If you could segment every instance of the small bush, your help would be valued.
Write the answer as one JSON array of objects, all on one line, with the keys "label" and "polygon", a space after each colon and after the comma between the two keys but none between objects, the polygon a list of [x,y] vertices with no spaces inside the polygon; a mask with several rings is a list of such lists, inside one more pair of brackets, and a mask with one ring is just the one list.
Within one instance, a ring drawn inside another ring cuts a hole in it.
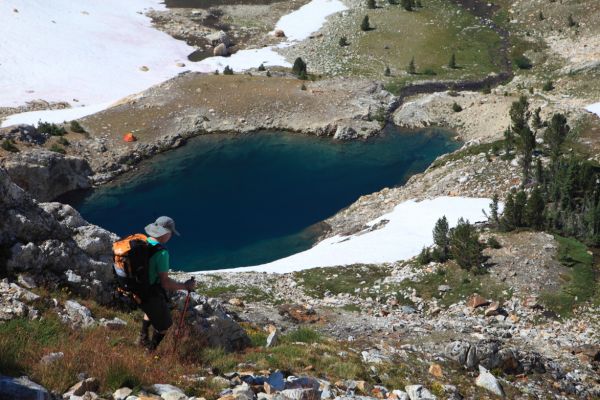
[{"label": "small bush", "polygon": [[292,343],[296,342],[309,343],[315,343],[320,341],[321,335],[316,331],[312,329],[308,328],[299,328],[295,330],[284,336],[285,342]]},{"label": "small bush", "polygon": [[423,75],[434,76],[438,74],[431,68],[425,68],[423,71]]},{"label": "small bush", "polygon": [[70,144],[70,142],[64,137],[59,137],[57,141],[58,144],[65,146],[69,146]]},{"label": "small bush", "polygon": [[348,46],[349,45],[349,41],[348,43],[346,36],[341,36],[339,40],[339,46],[344,47]]},{"label": "small bush", "polygon": [[105,379],[105,386],[112,392],[120,388],[125,387],[134,388],[140,386],[141,381],[123,362],[119,362],[119,361],[111,365],[107,372]]},{"label": "small bush", "polygon": [[306,91],[307,89],[306,85],[304,84],[302,84],[300,88],[300,90]]},{"label": "small bush", "polygon": [[491,86],[489,85],[485,85],[483,89],[482,88],[482,93],[485,94],[491,94]]},{"label": "small bush", "polygon": [[258,71],[266,71],[266,69],[263,63],[262,62],[258,68]]},{"label": "small bush", "polygon": [[516,57],[513,60],[515,64],[519,69],[531,69],[533,66],[531,60],[524,55],[521,55]]},{"label": "small bush", "polygon": [[44,133],[48,134],[52,136],[61,136],[67,133],[65,129],[53,123],[41,122],[41,120],[38,124],[38,128],[37,128],[40,133]]},{"label": "small bush", "polygon": [[232,75],[234,74],[233,69],[228,66],[226,66],[223,70],[223,75]]},{"label": "small bush", "polygon": [[214,75],[219,75],[220,74],[218,69],[217,68],[214,72]]},{"label": "small bush", "polygon": [[500,249],[501,247],[501,245],[497,239],[493,236],[492,236],[488,238],[487,243],[488,247],[492,248],[493,249]]},{"label": "small bush", "polygon": [[547,80],[544,84],[542,89],[545,91],[551,91],[555,88],[552,80]]},{"label": "small bush", "polygon": [[6,151],[14,153],[19,152],[19,150],[12,139],[5,139],[2,143],[1,145],[2,149],[6,150]]},{"label": "small bush", "polygon": [[461,106],[458,103],[454,102],[452,106],[452,110],[455,112],[461,112],[463,110]]},{"label": "small bush", "polygon": [[416,259],[417,263],[420,265],[426,265],[433,261],[430,249],[426,247],[424,247],[419,254]]},{"label": "small bush", "polygon": [[368,9],[374,9],[376,8],[376,4],[375,0],[367,0],[366,4]]},{"label": "small bush", "polygon": [[266,75],[267,77],[271,77],[272,76],[269,70],[268,72],[267,70]]},{"label": "small bush", "polygon": [[49,150],[55,152],[62,154],[66,154],[66,150],[58,144],[57,143],[53,143],[55,144],[52,144]]},{"label": "small bush", "polygon": [[455,90],[450,90],[446,93],[451,97],[458,97],[459,95],[459,93]]},{"label": "small bush", "polygon": [[86,133],[85,129],[81,126],[79,122],[75,120],[74,120],[70,122],[70,129],[72,132],[79,133]]},{"label": "small bush", "polygon": [[384,76],[388,77],[391,76],[391,72],[389,66],[386,66],[384,70]]},{"label": "small bush", "polygon": [[573,18],[572,14],[569,14],[568,19],[567,17],[568,26],[570,27],[574,27],[578,25]]}]

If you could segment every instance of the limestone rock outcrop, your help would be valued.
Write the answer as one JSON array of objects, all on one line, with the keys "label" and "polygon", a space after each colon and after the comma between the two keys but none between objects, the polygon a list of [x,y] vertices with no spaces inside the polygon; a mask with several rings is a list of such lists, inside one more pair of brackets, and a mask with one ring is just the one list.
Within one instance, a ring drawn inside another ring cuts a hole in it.
[{"label": "limestone rock outcrop", "polygon": [[50,201],[63,194],[72,190],[89,188],[91,185],[89,177],[92,171],[87,161],[81,158],[64,155],[56,152],[41,149],[37,149],[33,151],[16,153],[4,160],[2,164],[13,182],[28,192],[39,201]]},{"label": "limestone rock outcrop", "polygon": [[101,301],[109,301],[110,291],[107,283],[112,280],[112,255],[111,244],[117,236],[99,227],[89,224],[72,207],[58,203],[38,203],[21,188],[12,182],[6,170],[0,168],[0,213],[4,216],[0,228],[0,275],[16,275],[23,272],[33,276],[33,280],[57,284],[64,283],[71,284],[74,290],[84,295],[91,295]]}]

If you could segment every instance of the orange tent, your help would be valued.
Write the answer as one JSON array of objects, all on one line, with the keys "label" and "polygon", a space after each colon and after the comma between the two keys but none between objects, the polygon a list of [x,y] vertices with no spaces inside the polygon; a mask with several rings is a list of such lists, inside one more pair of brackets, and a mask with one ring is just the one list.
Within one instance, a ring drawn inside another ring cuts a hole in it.
[{"label": "orange tent", "polygon": [[132,134],[134,133],[128,132],[123,136],[123,140],[126,142],[133,142],[137,140],[137,138]]}]

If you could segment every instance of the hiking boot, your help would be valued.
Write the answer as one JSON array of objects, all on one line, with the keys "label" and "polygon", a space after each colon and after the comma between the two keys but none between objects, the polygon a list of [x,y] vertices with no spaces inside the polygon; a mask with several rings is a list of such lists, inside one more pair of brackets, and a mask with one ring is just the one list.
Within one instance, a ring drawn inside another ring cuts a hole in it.
[{"label": "hiking boot", "polygon": [[148,340],[147,345],[145,346],[149,352],[154,352],[162,340],[165,336],[165,334],[160,333],[156,331],[154,331],[153,335],[152,340]]},{"label": "hiking boot", "polygon": [[141,346],[148,348],[150,344],[150,340],[147,333],[140,333],[137,338],[135,344]]}]

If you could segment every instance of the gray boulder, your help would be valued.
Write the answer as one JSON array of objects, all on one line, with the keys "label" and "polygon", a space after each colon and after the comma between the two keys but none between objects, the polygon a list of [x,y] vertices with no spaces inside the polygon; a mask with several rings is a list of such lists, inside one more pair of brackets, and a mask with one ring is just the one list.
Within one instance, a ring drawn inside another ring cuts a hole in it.
[{"label": "gray boulder", "polygon": [[0,399],[23,400],[51,400],[52,396],[48,390],[32,381],[28,377],[24,376],[19,378],[14,378],[0,375]]},{"label": "gray boulder", "polygon": [[228,52],[227,47],[225,44],[221,43],[214,48],[213,53],[214,56],[222,56],[224,57],[228,55]]},{"label": "gray boulder", "polygon": [[227,47],[230,47],[232,44],[231,40],[227,34],[223,31],[218,31],[220,32],[215,32],[210,34],[206,36],[206,38],[210,43],[211,45],[215,47],[219,45],[219,44],[223,44]]},{"label": "gray boulder", "polygon": [[51,201],[60,195],[73,190],[91,187],[89,176],[93,173],[87,161],[81,158],[66,156],[56,152],[38,149],[34,151],[16,153],[6,158],[1,165],[6,169],[13,182],[28,192],[39,201]]},{"label": "gray boulder", "polygon": [[405,387],[406,392],[411,400],[435,400],[438,398],[422,385],[409,385]]}]

